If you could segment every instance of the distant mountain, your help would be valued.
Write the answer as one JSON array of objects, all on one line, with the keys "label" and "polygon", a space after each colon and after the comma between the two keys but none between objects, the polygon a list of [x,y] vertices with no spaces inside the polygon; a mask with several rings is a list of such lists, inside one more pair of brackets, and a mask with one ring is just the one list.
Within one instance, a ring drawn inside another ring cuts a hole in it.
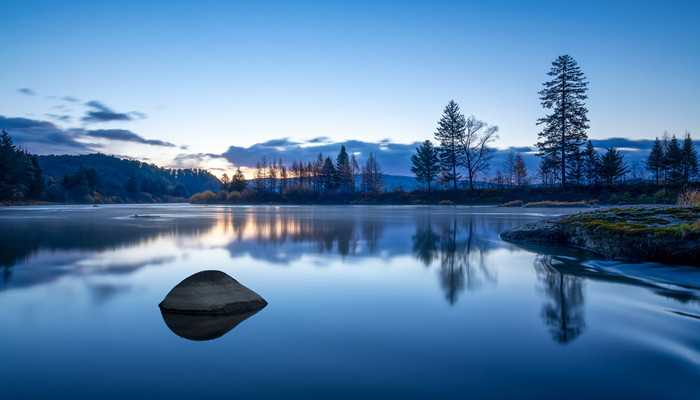
[{"label": "distant mountain", "polygon": [[85,202],[97,201],[116,202],[150,202],[169,201],[186,198],[195,193],[207,190],[219,190],[220,181],[206,170],[194,169],[172,169],[162,168],[155,165],[102,154],[88,154],[86,155],[50,155],[38,156],[38,161],[46,181],[45,189],[49,200]]}]

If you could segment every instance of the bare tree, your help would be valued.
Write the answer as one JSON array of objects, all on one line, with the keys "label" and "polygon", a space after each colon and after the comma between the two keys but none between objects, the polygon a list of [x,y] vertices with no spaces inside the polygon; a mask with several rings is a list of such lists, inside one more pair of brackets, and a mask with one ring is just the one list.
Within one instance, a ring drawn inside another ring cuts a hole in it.
[{"label": "bare tree", "polygon": [[496,140],[498,128],[497,126],[488,126],[488,124],[475,118],[474,116],[470,116],[466,121],[465,128],[465,133],[461,140],[461,144],[463,156],[462,163],[467,172],[470,190],[474,190],[474,183],[479,173],[486,171],[489,166],[489,162],[492,156],[492,150],[488,145]]}]

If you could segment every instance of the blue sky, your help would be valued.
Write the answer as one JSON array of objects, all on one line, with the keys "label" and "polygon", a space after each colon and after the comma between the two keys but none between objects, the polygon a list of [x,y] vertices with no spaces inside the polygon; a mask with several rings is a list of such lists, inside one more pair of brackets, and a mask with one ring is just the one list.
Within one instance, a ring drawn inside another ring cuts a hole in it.
[{"label": "blue sky", "polygon": [[[700,23],[700,2],[556,2],[327,2],[121,1],[117,2],[4,0],[0,12],[2,31],[0,90],[0,116],[48,121],[65,130],[119,130],[137,134],[142,140],[107,140],[108,134],[89,135],[102,141],[103,150],[162,162],[183,153],[222,154],[230,146],[245,147],[278,138],[308,139],[323,136],[335,141],[355,139],[374,143],[386,138],[397,143],[409,143],[431,137],[443,106],[454,97],[465,111],[500,127],[499,147],[532,145],[536,140],[535,120],[542,114],[537,95],[552,60],[564,52],[576,57],[590,81],[590,137],[650,138],[666,131],[700,133]],[[105,110],[123,118],[89,119],[87,113]]]}]

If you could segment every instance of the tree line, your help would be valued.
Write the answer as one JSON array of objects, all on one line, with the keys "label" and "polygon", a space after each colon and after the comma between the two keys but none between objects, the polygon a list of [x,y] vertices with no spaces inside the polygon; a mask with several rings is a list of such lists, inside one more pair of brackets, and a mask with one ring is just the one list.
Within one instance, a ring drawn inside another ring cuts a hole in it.
[{"label": "tree line", "polygon": [[[221,191],[228,193],[227,199],[238,199],[243,196],[253,200],[257,197],[272,197],[269,195],[287,196],[351,195],[355,193],[378,193],[383,190],[381,168],[373,153],[369,154],[364,164],[360,167],[355,154],[348,154],[346,147],[342,146],[334,160],[320,153],[314,161],[293,161],[289,166],[280,159],[269,161],[266,157],[256,163],[254,171],[254,178],[247,180],[239,166],[230,178],[226,173],[222,177]],[[203,197],[215,196],[213,192]]]},{"label": "tree line", "polygon": [[[589,122],[586,105],[588,82],[581,68],[570,55],[561,55],[553,62],[547,75],[552,78],[544,83],[538,97],[547,114],[535,122],[541,128],[536,146],[540,162],[536,175],[543,186],[560,186],[563,191],[570,187],[603,185],[612,186],[620,183],[631,170],[619,149],[610,146],[600,155],[588,137]],[[498,169],[491,180],[485,178],[495,149],[490,146],[497,137],[498,128],[479,120],[475,116],[466,117],[453,99],[445,107],[434,134],[437,147],[429,140],[424,141],[416,150],[411,159],[411,170],[430,193],[434,181],[456,192],[464,183],[470,190],[474,190],[478,178],[500,187],[522,186],[531,183],[522,155],[514,152],[509,153],[502,169]],[[690,183],[698,174],[698,165],[696,152],[690,133],[686,133],[682,146],[676,137],[665,135],[661,141],[657,138],[646,164],[646,169],[653,174],[655,185],[681,185]]]}]

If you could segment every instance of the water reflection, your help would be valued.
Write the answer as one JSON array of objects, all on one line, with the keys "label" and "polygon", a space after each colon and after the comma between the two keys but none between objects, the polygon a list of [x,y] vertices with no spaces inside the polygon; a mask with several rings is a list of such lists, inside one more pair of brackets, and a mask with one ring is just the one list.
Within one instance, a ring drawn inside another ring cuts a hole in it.
[{"label": "water reflection", "polygon": [[176,335],[189,340],[196,341],[206,341],[218,338],[226,334],[238,325],[258,312],[260,310],[244,313],[220,315],[191,315],[165,312],[161,312],[164,321],[168,328]]},{"label": "water reflection", "polygon": [[572,341],[584,332],[586,326],[584,310],[585,296],[583,279],[573,275],[567,274],[557,266],[557,258],[547,255],[538,255],[535,259],[535,266],[536,274],[547,300],[542,307],[541,316],[553,339],[558,343],[565,344]]}]

